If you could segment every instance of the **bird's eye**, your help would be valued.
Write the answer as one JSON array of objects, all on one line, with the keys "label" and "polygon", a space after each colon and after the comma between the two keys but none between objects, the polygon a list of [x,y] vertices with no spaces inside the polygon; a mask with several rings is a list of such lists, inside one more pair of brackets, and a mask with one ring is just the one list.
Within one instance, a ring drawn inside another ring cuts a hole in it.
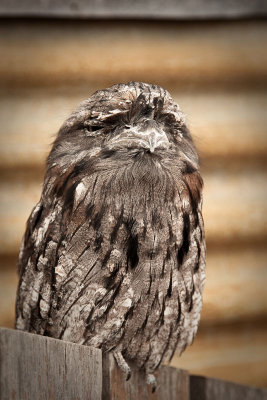
[{"label": "bird's eye", "polygon": [[85,132],[86,136],[91,136],[89,137],[97,136],[104,127],[103,126],[95,125],[87,125],[85,128]]},{"label": "bird's eye", "polygon": [[95,132],[102,129],[104,127],[102,126],[94,126],[92,125],[88,127],[90,129],[87,129],[91,132]]},{"label": "bird's eye", "polygon": [[129,125],[125,125],[126,130],[127,129],[130,129],[132,127]]}]

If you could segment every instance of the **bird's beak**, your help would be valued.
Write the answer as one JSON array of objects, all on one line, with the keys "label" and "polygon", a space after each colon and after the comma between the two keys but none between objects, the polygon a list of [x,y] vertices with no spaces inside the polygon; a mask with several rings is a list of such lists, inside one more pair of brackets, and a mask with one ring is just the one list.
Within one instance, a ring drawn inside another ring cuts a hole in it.
[{"label": "bird's beak", "polygon": [[155,133],[156,132],[151,132],[148,136],[148,140],[149,148],[151,152],[152,154],[157,146],[157,137]]},{"label": "bird's beak", "polygon": [[152,153],[158,148],[168,148],[170,145],[170,143],[165,132],[159,129],[155,129],[155,127],[151,127],[153,128],[149,128],[143,133],[143,138],[148,145],[149,147],[150,152]]},{"label": "bird's beak", "polygon": [[171,145],[165,132],[158,125],[155,121],[148,121],[142,126],[138,127],[131,127],[131,129],[123,132],[122,134],[117,136],[109,141],[109,146],[128,145],[130,139],[130,142],[135,144],[137,148],[141,148],[148,149],[152,154],[157,149],[168,149]]}]

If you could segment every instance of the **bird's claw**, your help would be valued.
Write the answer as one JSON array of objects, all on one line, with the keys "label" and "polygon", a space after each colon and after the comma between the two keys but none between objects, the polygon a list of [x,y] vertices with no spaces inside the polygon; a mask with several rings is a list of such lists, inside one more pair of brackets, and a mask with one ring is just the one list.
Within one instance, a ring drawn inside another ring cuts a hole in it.
[{"label": "bird's claw", "polygon": [[147,374],[146,376],[146,380],[147,384],[151,386],[152,393],[154,393],[156,390],[157,386],[157,382],[155,376],[152,374]]},{"label": "bird's claw", "polygon": [[124,373],[127,382],[131,377],[131,369],[123,357],[121,353],[122,352],[115,352],[117,353],[113,353],[117,363],[122,372]]}]

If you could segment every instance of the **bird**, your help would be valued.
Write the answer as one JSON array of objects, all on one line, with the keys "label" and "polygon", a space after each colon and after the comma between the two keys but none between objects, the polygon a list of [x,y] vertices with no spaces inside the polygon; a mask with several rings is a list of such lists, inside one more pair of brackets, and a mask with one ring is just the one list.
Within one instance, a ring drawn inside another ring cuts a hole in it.
[{"label": "bird", "polygon": [[99,348],[106,353],[111,353],[128,380],[133,369],[144,372],[148,383],[155,391],[156,383],[154,373],[162,363],[170,361],[176,351],[180,354],[193,342],[200,320],[205,273],[206,246],[202,208],[203,181],[200,174],[199,157],[183,113],[167,91],[160,86],[141,82],[118,83],[104,90],[99,90],[82,102],[63,124],[58,133],[46,162],[46,170],[41,197],[29,217],[19,253],[19,280],[16,303],[16,329]]}]

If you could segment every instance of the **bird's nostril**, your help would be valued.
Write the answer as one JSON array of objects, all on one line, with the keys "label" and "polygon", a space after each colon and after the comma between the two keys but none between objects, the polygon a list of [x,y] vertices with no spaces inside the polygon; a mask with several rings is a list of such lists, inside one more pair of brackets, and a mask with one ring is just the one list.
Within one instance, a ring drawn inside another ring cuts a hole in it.
[{"label": "bird's nostril", "polygon": [[147,119],[145,122],[145,127],[147,128],[151,128],[151,129],[157,126],[157,124],[155,120],[151,119]]}]

